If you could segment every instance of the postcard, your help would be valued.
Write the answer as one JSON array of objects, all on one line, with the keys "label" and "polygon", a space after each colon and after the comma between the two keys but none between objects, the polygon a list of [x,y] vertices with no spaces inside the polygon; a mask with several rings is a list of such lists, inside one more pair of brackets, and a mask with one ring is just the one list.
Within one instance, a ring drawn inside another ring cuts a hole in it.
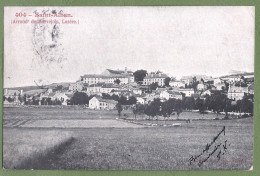
[{"label": "postcard", "polygon": [[254,6],[72,6],[5,6],[4,11],[3,113],[3,169],[42,170],[253,170],[254,75],[255,11]]}]

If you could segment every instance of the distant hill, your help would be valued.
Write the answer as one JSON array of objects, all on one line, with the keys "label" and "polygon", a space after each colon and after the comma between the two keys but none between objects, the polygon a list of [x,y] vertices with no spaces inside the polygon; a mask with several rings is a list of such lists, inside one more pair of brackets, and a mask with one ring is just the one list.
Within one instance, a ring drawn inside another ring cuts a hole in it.
[{"label": "distant hill", "polygon": [[[43,89],[51,88],[52,89],[59,85],[61,85],[65,88],[70,87],[68,86],[72,83],[68,82],[63,82],[59,83],[54,83],[47,85],[43,86]],[[37,86],[24,86],[22,87],[15,87],[9,88],[7,89],[14,90],[23,90],[24,92],[38,89],[40,88]]]},{"label": "distant hill", "polygon": [[222,76],[219,78],[223,78],[231,76],[243,76],[254,75],[254,72],[239,72],[241,73],[236,73],[228,75]]}]

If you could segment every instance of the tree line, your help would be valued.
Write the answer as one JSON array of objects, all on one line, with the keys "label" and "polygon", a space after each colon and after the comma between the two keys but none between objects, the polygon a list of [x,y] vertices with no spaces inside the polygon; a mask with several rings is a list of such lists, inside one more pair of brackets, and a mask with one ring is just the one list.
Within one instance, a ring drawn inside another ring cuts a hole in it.
[{"label": "tree line", "polygon": [[[238,100],[232,104],[230,99],[228,99],[226,95],[218,93],[211,95],[211,96],[207,95],[203,98],[185,97],[182,100],[171,98],[168,100],[163,102],[158,98],[151,102],[145,105],[141,104],[136,104],[133,108],[133,113],[136,119],[137,114],[143,114],[147,115],[150,119],[154,119],[154,117],[163,116],[164,119],[168,118],[172,115],[177,114],[177,119],[183,110],[198,110],[200,114],[204,114],[208,111],[214,111],[217,115],[221,112],[225,112],[225,118],[228,118],[228,112],[249,113],[253,115],[253,95],[245,95],[242,100]],[[119,102],[116,107],[120,118],[122,110],[122,104]]]}]

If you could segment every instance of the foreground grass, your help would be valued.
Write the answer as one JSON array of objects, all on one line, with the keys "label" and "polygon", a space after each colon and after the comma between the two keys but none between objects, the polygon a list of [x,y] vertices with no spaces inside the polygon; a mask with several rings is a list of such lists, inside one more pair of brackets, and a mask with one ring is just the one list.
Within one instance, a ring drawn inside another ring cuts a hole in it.
[{"label": "foreground grass", "polygon": [[[178,127],[163,127],[137,128],[111,128],[61,129],[41,128],[43,129],[33,128],[29,129],[20,127],[4,128],[4,168],[34,169],[84,169],[105,170],[109,169],[116,170],[166,170],[213,169],[240,169],[244,170],[248,169],[252,166],[253,154],[253,118],[225,120],[208,120],[207,115],[204,115],[205,120],[196,120],[189,123],[181,120],[189,118],[194,119],[199,118],[199,114],[184,113],[180,115],[182,126]],[[4,109],[4,120],[17,119],[39,120],[58,119],[99,119],[98,122],[103,119],[115,119],[117,112],[109,111],[104,112],[88,110],[84,109],[80,110],[75,110],[75,114],[67,110],[44,109],[28,111],[20,110],[14,109]],[[222,156],[220,161],[216,162],[216,154],[211,156],[212,161],[207,161],[200,167],[195,163],[190,165],[188,160],[193,155],[198,155],[204,149],[206,144],[210,142],[219,132],[226,125],[226,134],[218,139],[222,141],[227,140],[230,145],[227,149],[227,152]],[[173,123],[178,122],[175,118],[174,121],[167,121],[167,123]],[[138,116],[138,122],[144,119]],[[158,123],[163,123],[163,121],[158,121]]]},{"label": "foreground grass", "polygon": [[4,129],[3,134],[3,167],[6,169],[18,169],[33,168],[39,162],[39,158],[43,158],[45,156],[50,152],[59,148],[63,145],[70,141],[72,137],[72,133],[67,131],[49,130],[37,130],[15,129]]},{"label": "foreground grass", "polygon": [[[226,131],[225,136],[221,136],[220,140],[227,140],[231,144],[228,148],[226,153],[218,163],[216,160],[216,153],[210,158],[214,161],[205,162],[200,168],[196,163],[190,165],[188,160],[193,155],[199,154],[205,147],[222,128],[225,122],[219,120],[213,124],[204,122],[198,126],[198,124],[182,127],[166,127],[144,128],[108,129],[104,128],[100,129],[87,129],[69,130],[73,135],[76,140],[62,152],[57,153],[53,156],[48,158],[48,163],[43,166],[35,165],[31,167],[35,169],[83,169],[106,170],[178,170],[201,169],[205,170],[214,169],[237,170],[235,169],[247,170],[252,166],[253,146],[253,132],[251,127],[252,123],[252,119],[244,119],[226,123]],[[42,162],[47,161],[45,156]]]}]

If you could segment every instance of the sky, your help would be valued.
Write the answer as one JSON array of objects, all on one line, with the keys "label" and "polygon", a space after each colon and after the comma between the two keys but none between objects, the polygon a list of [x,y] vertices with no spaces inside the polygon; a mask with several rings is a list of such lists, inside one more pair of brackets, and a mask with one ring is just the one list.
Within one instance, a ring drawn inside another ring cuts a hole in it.
[{"label": "sky", "polygon": [[[201,74],[215,77],[228,74],[233,70],[250,72],[254,71],[254,28],[255,11],[254,7],[233,6],[229,7],[211,6],[195,7],[177,7],[5,7],[4,12],[4,87],[14,87],[41,84],[64,82],[76,82],[82,74],[99,74],[106,69],[127,69],[133,71],[144,69],[150,72],[159,70],[171,76],[179,78],[188,75]],[[40,13],[44,10],[50,10],[46,13],[56,10],[74,16],[65,18],[51,17],[40,18],[33,15],[35,10]],[[53,20],[57,19],[61,23],[56,25],[52,24],[32,24],[31,21],[38,19]],[[29,20],[28,24],[11,24],[12,20]],[[63,24],[61,20],[75,20],[78,24]],[[18,12],[26,13],[26,17],[15,17]]]}]

